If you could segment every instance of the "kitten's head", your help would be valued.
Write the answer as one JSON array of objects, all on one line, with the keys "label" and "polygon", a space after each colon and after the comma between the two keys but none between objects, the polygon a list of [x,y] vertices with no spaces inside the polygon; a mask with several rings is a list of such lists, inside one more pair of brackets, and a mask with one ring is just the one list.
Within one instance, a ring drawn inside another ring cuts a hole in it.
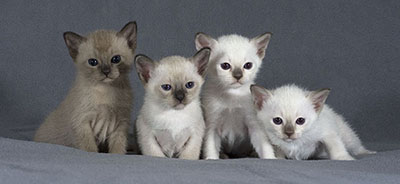
[{"label": "kitten's head", "polygon": [[87,37],[84,37],[72,32],[64,32],[64,39],[66,44],[78,70],[78,75],[94,83],[100,82],[107,83],[117,80],[123,75],[127,75],[130,71],[130,67],[133,62],[133,58],[136,47],[136,41],[137,29],[136,22],[128,22],[119,32],[113,31],[99,30],[89,34]]},{"label": "kitten's head", "polygon": [[204,83],[204,77],[209,59],[210,52],[210,48],[204,48],[199,51],[191,58],[186,58],[178,56],[172,56],[164,58],[158,63],[143,55],[136,56],[135,61],[136,69],[141,80],[145,87],[147,100],[151,100],[169,109],[172,108],[179,110],[184,108],[187,104],[191,103],[194,99],[198,99],[202,84]]},{"label": "kitten's head", "polygon": [[252,85],[251,90],[258,118],[267,131],[269,136],[273,136],[288,142],[300,138],[306,131],[310,130],[322,109],[330,90],[326,88],[315,91],[306,91],[294,85],[288,85],[272,90],[268,90],[260,86]]},{"label": "kitten's head", "polygon": [[252,84],[260,67],[265,54],[265,52],[272,34],[270,33],[264,33],[252,39],[249,39],[235,34],[219,37],[217,40],[203,33],[197,33],[195,40],[196,49],[198,50],[204,47],[209,47],[212,51],[208,70],[209,72],[208,78],[218,83],[218,86],[224,89],[236,89],[241,87],[245,87],[248,89],[249,85]]}]

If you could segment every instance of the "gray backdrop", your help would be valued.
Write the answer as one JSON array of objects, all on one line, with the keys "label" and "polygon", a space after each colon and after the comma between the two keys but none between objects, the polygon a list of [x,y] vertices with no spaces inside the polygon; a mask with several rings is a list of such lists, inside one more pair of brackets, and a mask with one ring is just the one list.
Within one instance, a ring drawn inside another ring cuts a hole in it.
[{"label": "gray backdrop", "polygon": [[[189,56],[195,53],[194,40],[195,33],[201,31],[216,37],[224,34],[235,33],[250,37],[269,31],[274,33],[266,54],[262,69],[257,80],[258,84],[271,88],[290,83],[296,83],[310,89],[329,87],[333,89],[327,101],[337,112],[342,113],[359,133],[362,139],[368,142],[399,142],[400,118],[399,77],[400,61],[400,1],[395,0],[379,1],[344,0],[336,1],[315,0],[281,1],[225,1],[211,0],[189,1],[131,1],[125,0],[103,1],[34,1],[2,0],[0,7],[0,136],[21,139],[31,139],[35,130],[44,119],[64,98],[74,79],[74,67],[62,37],[62,32],[71,31],[83,34],[99,29],[121,29],[124,24],[135,19],[138,24],[138,46],[137,53],[143,53],[155,59],[174,54]],[[135,102],[134,118],[142,103],[143,88],[134,72],[131,79],[135,94]]]}]

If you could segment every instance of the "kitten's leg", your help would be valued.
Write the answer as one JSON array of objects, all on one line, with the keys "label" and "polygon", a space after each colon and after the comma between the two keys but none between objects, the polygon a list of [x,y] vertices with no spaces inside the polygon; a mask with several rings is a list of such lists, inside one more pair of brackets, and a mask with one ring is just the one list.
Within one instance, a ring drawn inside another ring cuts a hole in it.
[{"label": "kitten's leg", "polygon": [[338,135],[332,135],[330,136],[326,136],[323,140],[330,158],[330,159],[335,160],[354,160],[354,159],[347,151],[344,144]]},{"label": "kitten's leg", "polygon": [[219,159],[219,155],[221,144],[221,140],[219,136],[217,135],[216,128],[212,127],[210,127],[207,131],[206,138],[205,136],[204,151],[204,155],[205,159]]},{"label": "kitten's leg", "polygon": [[149,134],[151,135],[143,137],[142,141],[140,142],[142,143],[140,146],[142,155],[146,155],[158,157],[166,157],[166,156],[163,152],[160,146],[155,137],[156,136]]},{"label": "kitten's leg", "polygon": [[374,154],[377,152],[375,151],[371,151],[367,149],[362,145],[361,141],[357,135],[341,117],[340,118],[337,122],[341,137],[345,145],[345,146],[351,154],[356,155],[370,154]]},{"label": "kitten's leg", "polygon": [[184,159],[194,160],[198,160],[200,155],[202,141],[202,137],[201,137],[197,135],[192,135],[186,143],[184,149],[179,156],[179,158]]},{"label": "kitten's leg", "polygon": [[286,159],[286,156],[284,152],[280,149],[276,147],[275,148],[275,155],[277,159]]},{"label": "kitten's leg", "polygon": [[128,123],[126,122],[121,122],[120,124],[115,131],[111,133],[110,137],[108,138],[109,152],[109,153],[126,154],[127,143],[127,139]]},{"label": "kitten's leg", "polygon": [[249,134],[250,138],[250,140],[255,150],[260,158],[265,159],[276,159],[272,145],[270,144],[268,139],[267,137],[261,129],[257,127],[257,126],[254,121],[252,125],[251,123],[248,127]]},{"label": "kitten's leg", "polygon": [[76,134],[75,137],[75,146],[79,149],[84,150],[90,152],[98,152],[98,147],[95,140],[95,136],[94,135],[91,126],[90,128],[90,123],[86,122],[88,123],[82,123],[75,127],[74,130]]}]

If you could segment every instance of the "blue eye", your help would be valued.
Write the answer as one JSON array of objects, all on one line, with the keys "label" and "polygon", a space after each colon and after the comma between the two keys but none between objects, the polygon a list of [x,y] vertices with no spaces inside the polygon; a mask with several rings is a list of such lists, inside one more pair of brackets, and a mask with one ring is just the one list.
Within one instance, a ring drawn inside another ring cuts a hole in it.
[{"label": "blue eye", "polygon": [[244,68],[248,70],[252,68],[253,64],[251,62],[247,62],[246,64],[245,62]]},{"label": "blue eye", "polygon": [[305,119],[301,117],[296,120],[296,124],[301,125],[303,125],[305,123]]},{"label": "blue eye", "polygon": [[274,119],[273,117],[273,122],[274,124],[279,125],[283,123],[283,120],[281,118],[277,117],[275,117]]},{"label": "blue eye", "polygon": [[120,55],[116,55],[112,57],[111,62],[115,64],[119,63],[121,60],[121,56]]},{"label": "blue eye", "polygon": [[194,87],[194,82],[191,81],[191,82],[186,83],[185,86],[186,88],[190,89]]},{"label": "blue eye", "polygon": [[170,89],[172,88],[171,85],[167,84],[163,84],[162,86],[161,84],[161,88],[166,91],[172,90]]},{"label": "blue eye", "polygon": [[89,65],[94,66],[98,65],[98,61],[95,59],[92,58],[88,60]]},{"label": "blue eye", "polygon": [[231,68],[231,65],[228,63],[223,63],[220,65],[223,70],[227,70]]}]

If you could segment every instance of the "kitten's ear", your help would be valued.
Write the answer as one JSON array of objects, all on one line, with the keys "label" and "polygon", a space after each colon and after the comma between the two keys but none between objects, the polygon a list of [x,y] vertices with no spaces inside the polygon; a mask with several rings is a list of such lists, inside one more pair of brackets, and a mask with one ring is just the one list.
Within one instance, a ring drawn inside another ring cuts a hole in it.
[{"label": "kitten's ear", "polygon": [[143,84],[147,84],[151,76],[151,71],[153,71],[155,67],[155,62],[147,56],[139,54],[135,58],[135,66],[139,77]]},{"label": "kitten's ear", "polygon": [[308,96],[311,100],[317,113],[320,113],[327,98],[329,94],[331,89],[327,88],[322,88],[324,89],[318,89],[320,90],[310,92],[310,94]]},{"label": "kitten's ear", "polygon": [[265,52],[269,43],[270,39],[272,35],[272,33],[268,32],[265,33],[260,35],[250,40],[256,46],[257,50],[257,54],[261,60],[262,59],[263,59],[265,55]]},{"label": "kitten's ear", "polygon": [[75,60],[77,56],[79,51],[78,50],[81,43],[86,40],[86,38],[81,36],[80,35],[73,32],[65,32],[63,35],[65,43],[68,48],[70,56]]},{"label": "kitten's ear", "polygon": [[209,60],[209,56],[210,56],[211,49],[207,47],[206,47],[200,50],[193,56],[192,61],[195,65],[197,67],[198,71],[199,74],[204,77],[206,72]]},{"label": "kitten's ear", "polygon": [[260,86],[252,84],[250,87],[250,89],[253,99],[253,101],[257,110],[261,110],[263,107],[263,103],[269,99],[272,95],[272,93],[268,90]]},{"label": "kitten's ear", "polygon": [[118,36],[122,36],[123,37],[127,40],[128,44],[128,45],[133,52],[134,52],[136,48],[137,32],[137,25],[135,21],[134,21],[127,23],[117,34]]},{"label": "kitten's ear", "polygon": [[209,36],[204,33],[200,32],[196,34],[195,39],[195,45],[197,50],[199,50],[205,47],[214,48],[214,47],[217,42],[216,40]]}]

